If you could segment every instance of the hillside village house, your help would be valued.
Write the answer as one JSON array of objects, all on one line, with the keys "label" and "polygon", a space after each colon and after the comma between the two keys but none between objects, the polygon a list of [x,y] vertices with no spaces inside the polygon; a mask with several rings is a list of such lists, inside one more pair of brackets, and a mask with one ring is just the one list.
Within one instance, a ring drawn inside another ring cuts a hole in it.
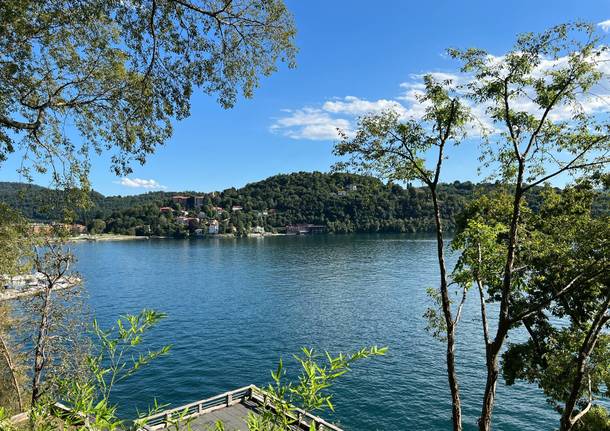
[{"label": "hillside village house", "polygon": [[192,196],[193,203],[193,207],[195,208],[199,208],[203,206],[204,204],[204,197],[202,196],[194,196],[193,198]]},{"label": "hillside village house", "polygon": [[177,195],[172,197],[172,201],[177,204],[180,204],[182,207],[191,209],[203,207],[205,196],[187,196]]},{"label": "hillside village house", "polygon": [[181,216],[176,218],[176,221],[181,224],[188,227],[193,228],[197,227],[199,223],[199,218],[193,217],[189,217]]},{"label": "hillside village house", "polygon": [[208,234],[218,234],[219,232],[219,222],[216,220],[212,220],[209,225],[208,228]]},{"label": "hillside village house", "polygon": [[186,207],[188,202],[189,197],[187,196],[183,196],[177,195],[172,197],[172,201],[177,204],[179,204],[184,207]]},{"label": "hillside village house", "polygon": [[234,212],[243,210],[243,208],[244,207],[240,206],[235,205],[237,206],[232,206],[232,211],[234,211]]}]

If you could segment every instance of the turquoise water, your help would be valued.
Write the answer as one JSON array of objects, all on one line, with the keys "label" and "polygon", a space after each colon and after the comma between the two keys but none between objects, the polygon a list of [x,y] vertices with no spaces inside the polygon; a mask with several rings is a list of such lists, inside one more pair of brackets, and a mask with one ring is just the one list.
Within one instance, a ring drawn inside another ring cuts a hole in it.
[{"label": "turquoise water", "polygon": [[[304,345],[332,351],[348,351],[373,344],[390,346],[389,355],[359,364],[335,386],[335,415],[325,415],[348,430],[450,430],[450,405],[445,374],[443,344],[429,337],[422,316],[429,302],[424,289],[438,283],[434,241],[425,238],[368,235],[324,236],[186,241],[162,240],[87,243],[74,246],[79,259],[78,268],[86,280],[92,311],[103,325],[111,323],[119,314],[134,313],[145,307],[167,312],[169,317],[150,335],[153,345],[173,343],[171,355],[159,360],[132,380],[127,380],[116,388],[115,397],[125,416],[133,416],[136,408],[145,409],[155,399],[176,406],[249,384],[264,385],[270,381],[269,369],[274,369],[281,355],[289,368],[296,369],[290,357]],[[474,295],[468,300],[460,327],[458,353],[466,429],[474,429],[484,385],[482,336],[477,321],[477,299]],[[500,385],[494,420],[495,430],[553,430],[558,418],[546,403],[541,391],[533,385],[521,384],[512,388]]]}]

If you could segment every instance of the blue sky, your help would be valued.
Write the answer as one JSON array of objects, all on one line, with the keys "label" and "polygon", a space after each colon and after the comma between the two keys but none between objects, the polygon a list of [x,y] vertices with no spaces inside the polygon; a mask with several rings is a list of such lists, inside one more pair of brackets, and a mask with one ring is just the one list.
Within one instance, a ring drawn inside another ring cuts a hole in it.
[{"label": "blue sky", "polygon": [[[334,126],[352,126],[356,115],[364,110],[399,104],[408,108],[408,91],[417,79],[416,75],[428,72],[454,73],[458,66],[442,54],[449,47],[481,47],[499,56],[511,47],[518,32],[541,31],[552,25],[576,19],[599,23],[610,19],[610,0],[507,1],[503,2],[462,0],[400,1],[375,2],[356,0],[329,1],[313,0],[287,0],[288,5],[295,17],[298,31],[298,68],[290,70],[283,67],[270,78],[263,79],[252,100],[240,100],[235,108],[225,111],[217,105],[214,99],[197,93],[192,98],[192,117],[176,124],[174,136],[152,156],[144,166],[135,165],[129,181],[113,176],[106,157],[94,158],[91,176],[93,188],[105,194],[129,194],[145,192],[148,188],[135,186],[157,184],[171,190],[211,191],[240,186],[275,174],[299,171],[328,171],[334,160],[332,154]],[[445,180],[477,180],[477,143],[470,142],[452,152],[445,173]],[[19,164],[16,156],[0,170],[0,180],[19,180],[14,168]]]}]

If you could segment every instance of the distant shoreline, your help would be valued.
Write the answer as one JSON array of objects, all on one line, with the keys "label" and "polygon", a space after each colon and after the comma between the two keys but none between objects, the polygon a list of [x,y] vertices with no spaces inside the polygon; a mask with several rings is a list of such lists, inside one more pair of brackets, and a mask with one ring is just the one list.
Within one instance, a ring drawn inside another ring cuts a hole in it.
[{"label": "distant shoreline", "polygon": [[[86,242],[109,241],[119,241],[168,239],[182,239],[164,236],[143,236],[114,234],[82,234],[84,235],[73,236],[68,238],[68,242]],[[216,238],[229,239],[233,239],[238,238],[233,234],[215,234],[213,235],[208,235],[193,237],[181,238],[184,239],[212,239]],[[280,233],[248,234],[248,238],[258,238],[282,236],[287,236],[286,234]]]},{"label": "distant shoreline", "polygon": [[[113,234],[83,234],[85,235],[73,236],[68,238],[68,242],[80,242],[89,241],[93,242],[100,241],[114,241],[137,240],[147,240],[151,238],[144,236],[127,235]],[[158,238],[163,238],[162,236]]]}]

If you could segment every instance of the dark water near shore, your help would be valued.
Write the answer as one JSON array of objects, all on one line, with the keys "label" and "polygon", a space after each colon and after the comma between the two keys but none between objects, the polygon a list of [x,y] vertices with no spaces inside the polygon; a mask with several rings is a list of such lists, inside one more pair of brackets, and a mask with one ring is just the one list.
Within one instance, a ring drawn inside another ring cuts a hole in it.
[{"label": "dark water near shore", "polygon": [[[425,329],[426,323],[422,316],[429,302],[424,289],[438,284],[434,242],[430,239],[405,236],[375,235],[280,237],[258,239],[182,241],[166,240],[86,243],[74,246],[79,259],[78,268],[86,280],[92,311],[103,326],[112,323],[120,314],[135,313],[145,307],[167,312],[169,317],[148,338],[155,345],[174,344],[170,356],[160,359],[135,377],[117,386],[114,401],[121,403],[123,415],[134,417],[136,408],[144,409],[155,400],[177,406],[253,383],[262,386],[270,381],[269,369],[274,369],[281,355],[289,369],[297,370],[290,357],[304,345],[337,352],[374,344],[390,346],[389,355],[358,364],[335,388],[335,415],[324,415],[349,430],[449,430],[451,410],[445,373],[443,344],[432,339]],[[484,385],[482,336],[477,321],[477,297],[470,297],[459,330],[459,367],[467,429],[474,429]],[[554,430],[558,419],[536,387],[523,384],[508,388],[501,384],[494,419],[495,430]]]}]

